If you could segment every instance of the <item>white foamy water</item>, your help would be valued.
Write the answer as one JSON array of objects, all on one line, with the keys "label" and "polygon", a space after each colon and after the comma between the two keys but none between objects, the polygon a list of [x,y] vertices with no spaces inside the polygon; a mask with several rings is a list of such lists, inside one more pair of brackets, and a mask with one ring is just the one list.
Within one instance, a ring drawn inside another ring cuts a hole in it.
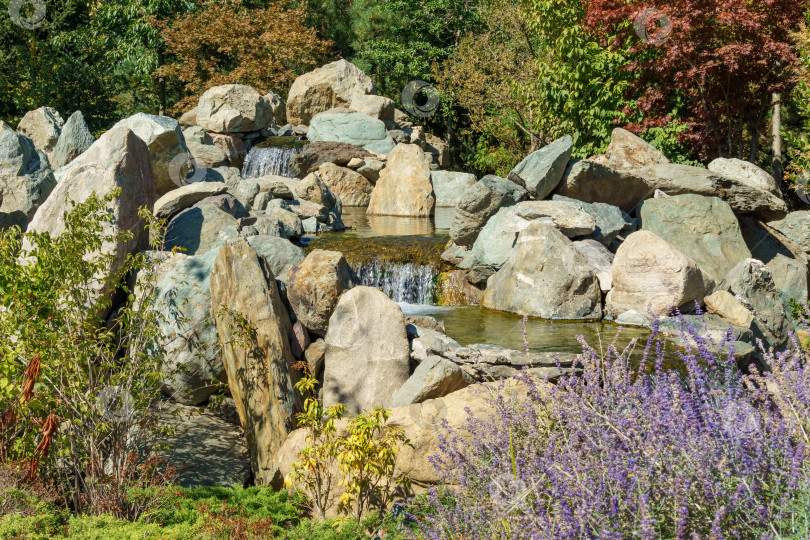
[{"label": "white foamy water", "polygon": [[255,178],[268,175],[275,175],[279,176],[290,177],[289,166],[289,161],[292,156],[299,153],[302,149],[269,147],[263,148],[253,147],[246,156],[241,174],[243,178]]}]

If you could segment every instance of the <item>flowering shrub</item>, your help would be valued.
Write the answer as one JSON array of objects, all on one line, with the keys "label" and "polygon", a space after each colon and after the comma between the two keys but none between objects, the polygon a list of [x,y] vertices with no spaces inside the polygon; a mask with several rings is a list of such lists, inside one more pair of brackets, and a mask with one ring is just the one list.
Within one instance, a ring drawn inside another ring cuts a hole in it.
[{"label": "flowering shrub", "polygon": [[564,376],[555,387],[524,375],[517,390],[502,382],[488,399],[493,408],[490,417],[468,418],[469,437],[446,427],[434,462],[446,485],[430,493],[428,507],[419,513],[418,538],[568,538],[746,537],[807,536],[810,469],[807,450],[810,431],[810,366],[797,341],[789,352],[764,357],[772,371],[742,375],[724,343],[717,347],[686,325],[693,348],[680,352],[686,373],[663,370],[663,343],[654,330],[636,370],[629,366],[630,349],[620,352],[612,345],[603,356],[583,341],[582,374]]}]

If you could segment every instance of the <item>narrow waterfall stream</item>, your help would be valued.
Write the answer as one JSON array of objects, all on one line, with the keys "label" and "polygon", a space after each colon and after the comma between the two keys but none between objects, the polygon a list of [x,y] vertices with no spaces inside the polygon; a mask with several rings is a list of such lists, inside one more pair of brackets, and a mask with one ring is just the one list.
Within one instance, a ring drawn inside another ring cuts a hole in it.
[{"label": "narrow waterfall stream", "polygon": [[289,167],[289,161],[292,156],[300,152],[301,148],[262,147],[256,146],[250,150],[245,158],[241,174],[243,178],[255,178],[267,175],[274,175],[288,177],[290,176]]},{"label": "narrow waterfall stream", "polygon": [[376,259],[370,263],[353,266],[358,279],[362,285],[379,288],[393,300],[400,303],[427,305],[435,305],[436,297],[436,283],[439,270],[435,265],[424,265],[409,263],[397,263]]}]

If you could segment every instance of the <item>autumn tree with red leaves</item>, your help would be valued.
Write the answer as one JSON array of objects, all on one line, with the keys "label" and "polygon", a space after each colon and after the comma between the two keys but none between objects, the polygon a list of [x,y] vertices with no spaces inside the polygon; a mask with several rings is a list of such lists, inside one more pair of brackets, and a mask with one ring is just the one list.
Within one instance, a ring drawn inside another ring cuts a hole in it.
[{"label": "autumn tree with red leaves", "polygon": [[[626,68],[638,75],[630,90],[644,119],[629,128],[638,132],[651,127],[661,127],[678,117],[688,127],[680,134],[681,142],[690,145],[702,161],[718,157],[734,157],[756,161],[761,138],[769,133],[768,121],[774,93],[787,94],[795,84],[797,57],[791,49],[791,35],[800,25],[807,2],[791,0],[662,0],[657,4],[635,0],[590,0],[584,23],[589,30],[603,37],[619,34],[623,40],[631,40],[637,43],[631,51],[633,59]],[[653,39],[641,40],[633,26],[645,27]],[[665,14],[666,18],[648,16],[656,9]]]}]

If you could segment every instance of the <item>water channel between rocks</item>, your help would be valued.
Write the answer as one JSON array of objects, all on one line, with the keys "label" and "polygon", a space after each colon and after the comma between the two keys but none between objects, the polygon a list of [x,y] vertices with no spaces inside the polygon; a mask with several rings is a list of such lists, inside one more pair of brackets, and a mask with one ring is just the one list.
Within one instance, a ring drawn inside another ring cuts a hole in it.
[{"label": "water channel between rocks", "polygon": [[[307,237],[308,249],[325,249],[343,252],[363,285],[378,287],[400,304],[405,315],[430,315],[444,323],[447,335],[464,345],[476,343],[491,343],[505,348],[522,350],[524,346],[522,320],[518,315],[483,310],[476,306],[451,306],[437,305],[438,274],[444,270],[440,257],[449,239],[448,233],[454,208],[437,208],[433,218],[412,218],[385,216],[368,216],[364,207],[344,207],[342,220],[352,230]],[[582,352],[576,336],[583,335],[590,345],[598,349],[607,347],[616,335],[619,327],[607,322],[548,321],[529,318],[526,325],[526,335],[530,350],[537,352]],[[623,328],[617,343],[622,349],[632,338],[638,338],[637,351],[642,351],[650,333],[644,328]]]}]

